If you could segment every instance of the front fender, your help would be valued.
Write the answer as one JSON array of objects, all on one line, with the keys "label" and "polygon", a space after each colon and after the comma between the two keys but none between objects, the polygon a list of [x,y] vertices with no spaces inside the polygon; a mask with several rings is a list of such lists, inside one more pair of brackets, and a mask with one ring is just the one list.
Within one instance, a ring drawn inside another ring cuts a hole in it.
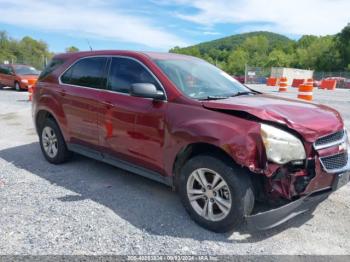
[{"label": "front fender", "polygon": [[[208,110],[198,107],[198,113],[194,118],[191,108],[191,114],[182,113],[182,118],[178,121],[174,116],[174,122],[170,131],[169,137],[172,138],[166,143],[165,153],[170,156],[170,166],[172,166],[176,159],[178,153],[183,151],[188,145],[196,143],[206,143],[220,148],[226,152],[237,164],[249,168],[251,171],[258,172],[265,168],[266,160],[266,154],[260,134],[260,124],[257,122],[215,111]],[[182,110],[178,108],[173,114],[177,114]],[[165,166],[169,166],[166,162]]]}]

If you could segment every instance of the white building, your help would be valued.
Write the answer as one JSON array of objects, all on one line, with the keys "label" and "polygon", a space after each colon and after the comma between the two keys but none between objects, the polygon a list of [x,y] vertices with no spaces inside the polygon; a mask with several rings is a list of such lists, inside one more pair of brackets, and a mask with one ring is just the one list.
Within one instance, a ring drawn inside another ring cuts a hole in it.
[{"label": "white building", "polygon": [[273,67],[271,69],[271,77],[279,78],[284,77],[286,77],[288,81],[288,85],[291,85],[293,81],[293,79],[304,79],[313,78],[313,75],[314,71],[312,70],[307,70],[291,68]]}]

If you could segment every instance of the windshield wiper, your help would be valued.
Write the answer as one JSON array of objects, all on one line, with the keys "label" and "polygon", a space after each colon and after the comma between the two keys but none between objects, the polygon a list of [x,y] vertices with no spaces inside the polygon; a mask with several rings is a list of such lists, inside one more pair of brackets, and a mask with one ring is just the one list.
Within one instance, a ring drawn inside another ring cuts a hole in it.
[{"label": "windshield wiper", "polygon": [[208,96],[205,98],[199,100],[216,100],[225,99],[229,98],[229,96]]},{"label": "windshield wiper", "polygon": [[255,92],[249,91],[245,91],[243,92],[238,92],[232,95],[231,97],[241,96],[244,95],[255,94]]}]

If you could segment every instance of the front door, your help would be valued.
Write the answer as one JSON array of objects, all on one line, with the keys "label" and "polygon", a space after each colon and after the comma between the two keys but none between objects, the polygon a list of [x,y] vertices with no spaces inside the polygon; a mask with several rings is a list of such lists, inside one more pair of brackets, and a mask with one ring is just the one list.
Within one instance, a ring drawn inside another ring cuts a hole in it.
[{"label": "front door", "polygon": [[101,92],[101,100],[105,106],[100,117],[100,135],[101,145],[111,154],[115,157],[135,163],[137,163],[143,167],[161,172],[163,169],[163,156],[165,133],[165,110],[168,103],[161,101],[155,101],[151,99],[130,96],[129,91],[132,84],[137,83],[151,83],[161,90],[161,87],[159,83],[145,66],[136,60],[124,57],[113,57],[111,60],[107,88],[109,91],[105,92]]}]

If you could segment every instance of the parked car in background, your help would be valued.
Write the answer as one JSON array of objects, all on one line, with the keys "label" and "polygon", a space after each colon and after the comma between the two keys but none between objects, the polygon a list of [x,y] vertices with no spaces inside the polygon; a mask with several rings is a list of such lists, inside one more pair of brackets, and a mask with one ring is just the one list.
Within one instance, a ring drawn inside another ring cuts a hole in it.
[{"label": "parked car in background", "polygon": [[[91,52],[79,52],[57,55],[42,73],[34,89],[32,113],[43,155],[50,163],[59,164],[64,162],[75,152],[116,166],[163,183],[178,191],[184,206],[193,220],[205,228],[217,232],[224,232],[236,228],[246,220],[252,226],[259,229],[272,228],[314,207],[331,193],[348,183],[350,166],[348,137],[342,118],[338,112],[330,107],[263,94],[248,88],[218,68],[198,58],[170,53],[119,51],[95,51]],[[274,208],[257,214],[252,212],[258,201],[274,204]]]},{"label": "parked car in background", "polygon": [[346,80],[345,78],[344,84],[344,88],[350,89],[350,80],[348,77]]},{"label": "parked car in background", "polygon": [[243,84],[245,83],[245,76],[231,76],[238,81]]},{"label": "parked car in background", "polygon": [[27,90],[29,86],[30,87],[33,86],[36,82],[40,73],[41,72],[31,66],[18,64],[1,64],[0,67],[0,85],[5,86],[12,87],[16,89],[18,91],[23,90]]}]

